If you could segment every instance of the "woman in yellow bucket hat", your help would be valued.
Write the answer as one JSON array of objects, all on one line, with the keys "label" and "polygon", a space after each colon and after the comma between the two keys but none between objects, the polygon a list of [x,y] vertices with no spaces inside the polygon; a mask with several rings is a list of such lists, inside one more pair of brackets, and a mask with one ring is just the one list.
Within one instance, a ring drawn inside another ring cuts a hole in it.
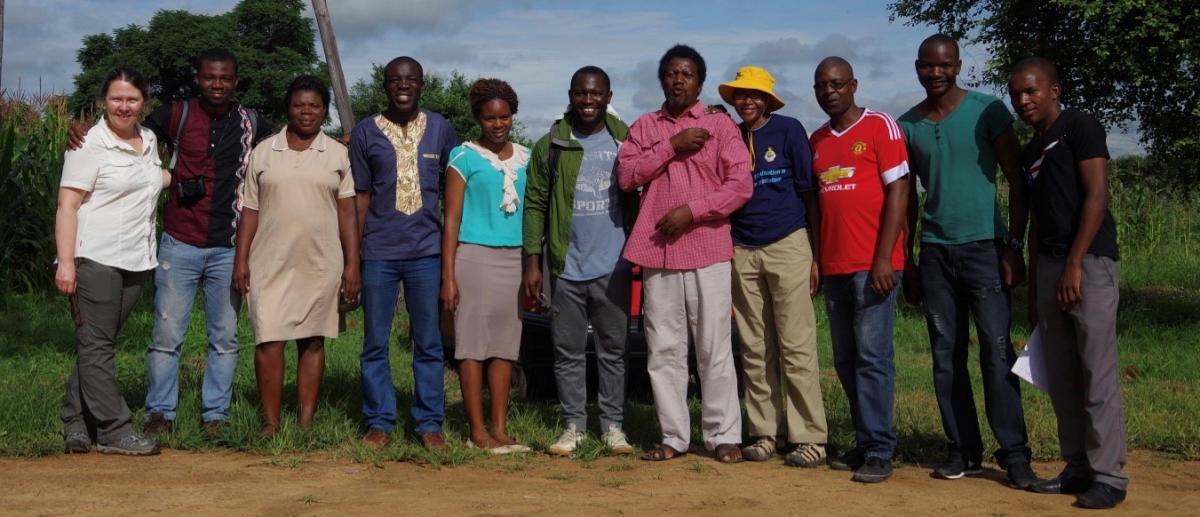
[{"label": "woman in yellow bucket hat", "polygon": [[782,441],[793,448],[784,458],[787,465],[816,468],[826,460],[827,424],[820,389],[814,312],[811,297],[818,292],[820,278],[816,263],[819,219],[808,134],[798,119],[775,114],[785,104],[774,92],[774,78],[766,69],[756,66],[743,66],[733,80],[717,87],[721,97],[742,118],[740,128],[751,155],[754,192],[750,201],[730,218],[735,246],[733,285],[734,316],[742,339],[742,364],[745,381],[748,431],[757,441],[743,449],[744,458],[754,461],[771,460]]}]

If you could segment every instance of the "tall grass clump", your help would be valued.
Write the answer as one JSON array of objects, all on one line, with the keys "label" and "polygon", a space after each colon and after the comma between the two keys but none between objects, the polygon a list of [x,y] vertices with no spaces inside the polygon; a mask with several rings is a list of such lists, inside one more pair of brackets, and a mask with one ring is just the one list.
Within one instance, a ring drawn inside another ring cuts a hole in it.
[{"label": "tall grass clump", "polygon": [[1200,219],[1196,216],[1200,203],[1200,198],[1190,191],[1182,191],[1162,178],[1156,178],[1154,172],[1158,170],[1156,163],[1143,157],[1121,157],[1110,162],[1111,184],[1110,210],[1116,219],[1122,262],[1122,284],[1139,287],[1153,285],[1193,291],[1200,290]]},{"label": "tall grass clump", "polygon": [[0,222],[0,284],[6,292],[29,292],[49,289],[52,285],[55,254],[53,232],[58,183],[63,161],[63,148],[70,117],[65,98],[61,96],[30,97],[22,94],[0,93]]}]

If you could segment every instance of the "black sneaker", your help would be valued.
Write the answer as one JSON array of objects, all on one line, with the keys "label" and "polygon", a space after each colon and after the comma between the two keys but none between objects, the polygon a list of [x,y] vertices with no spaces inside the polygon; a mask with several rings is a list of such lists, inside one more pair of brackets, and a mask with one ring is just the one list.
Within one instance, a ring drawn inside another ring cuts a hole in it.
[{"label": "black sneaker", "polygon": [[977,476],[983,473],[983,471],[980,460],[966,460],[960,452],[950,452],[944,462],[936,466],[933,471],[935,477],[951,480],[959,479],[967,475]]},{"label": "black sneaker", "polygon": [[1087,491],[1077,496],[1076,505],[1083,508],[1094,509],[1109,509],[1113,508],[1126,499],[1126,491],[1101,482],[1094,482]]},{"label": "black sneaker", "polygon": [[853,481],[864,483],[878,483],[887,479],[891,476],[893,471],[891,461],[876,457],[868,457],[863,465],[855,471],[852,477]]},{"label": "black sneaker", "polygon": [[1031,486],[1039,481],[1036,475],[1028,462],[1010,462],[1007,467],[1007,478],[1010,484],[1015,487],[1021,489],[1029,489]]},{"label": "black sneaker", "polygon": [[865,464],[864,452],[857,447],[846,451],[831,460],[829,465],[832,470],[847,471],[856,471]]}]

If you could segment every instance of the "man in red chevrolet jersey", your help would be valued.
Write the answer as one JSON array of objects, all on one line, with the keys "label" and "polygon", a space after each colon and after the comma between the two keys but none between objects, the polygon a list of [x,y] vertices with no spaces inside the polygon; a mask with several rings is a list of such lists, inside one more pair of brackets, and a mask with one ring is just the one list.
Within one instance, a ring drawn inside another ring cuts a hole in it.
[{"label": "man in red chevrolet jersey", "polygon": [[889,115],[857,106],[853,98],[858,86],[851,65],[840,57],[828,57],[819,64],[814,75],[814,89],[819,105],[831,120],[812,134],[813,169],[818,181],[821,212],[820,245],[820,268],[824,277],[824,293],[830,322],[835,368],[848,398],[856,436],[856,447],[831,462],[831,469],[854,470],[853,480],[866,483],[882,482],[892,474],[891,460],[897,441],[892,427],[894,391],[893,334],[896,289],[904,266],[903,233],[909,187],[907,154],[901,129]]}]

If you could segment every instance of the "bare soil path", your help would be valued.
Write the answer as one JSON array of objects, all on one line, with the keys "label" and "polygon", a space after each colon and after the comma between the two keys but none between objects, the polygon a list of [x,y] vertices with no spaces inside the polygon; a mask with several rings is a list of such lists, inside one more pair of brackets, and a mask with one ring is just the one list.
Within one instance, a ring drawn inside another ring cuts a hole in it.
[{"label": "bare soil path", "polygon": [[[897,515],[1064,515],[1087,513],[1071,506],[1072,497],[1039,495],[1010,489],[1002,484],[1003,473],[992,469],[984,477],[950,481],[930,479],[928,469],[911,464],[899,465],[892,480],[872,487],[850,482],[848,474],[827,469],[803,470],[783,467],[781,463],[724,465],[699,454],[655,464],[629,459],[607,458],[588,463],[536,455],[488,459],[461,466],[433,466],[408,463],[356,463],[324,453],[301,456],[267,457],[236,453],[195,453],[168,451],[156,458],[129,458],[97,455],[59,456],[29,460],[0,459],[0,515],[104,515],[185,514],[326,515],[407,514],[438,515],[614,514]],[[1128,470],[1133,481],[1127,502],[1113,513],[1143,515],[1194,515],[1200,512],[1200,462],[1175,461],[1148,452],[1133,453]],[[1046,462],[1034,466],[1042,477],[1054,476],[1061,465]]]}]

